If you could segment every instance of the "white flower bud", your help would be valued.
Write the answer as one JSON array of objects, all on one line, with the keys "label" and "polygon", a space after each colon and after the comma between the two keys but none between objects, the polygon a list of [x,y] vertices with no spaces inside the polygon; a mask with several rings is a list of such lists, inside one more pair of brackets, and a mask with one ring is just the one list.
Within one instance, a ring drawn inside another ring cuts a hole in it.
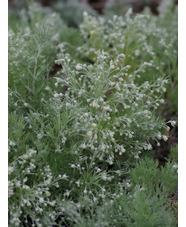
[{"label": "white flower bud", "polygon": [[88,131],[87,134],[88,137],[91,137],[92,135],[92,131]]},{"label": "white flower bud", "polygon": [[76,65],[76,70],[78,70],[78,71],[82,69],[82,66],[79,64]]}]

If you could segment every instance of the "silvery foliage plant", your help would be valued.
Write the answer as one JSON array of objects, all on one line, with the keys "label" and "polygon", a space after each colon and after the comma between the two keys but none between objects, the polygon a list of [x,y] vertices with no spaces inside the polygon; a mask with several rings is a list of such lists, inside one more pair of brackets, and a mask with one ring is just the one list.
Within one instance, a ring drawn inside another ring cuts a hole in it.
[{"label": "silvery foliage plant", "polygon": [[178,59],[177,54],[177,47],[178,37],[177,20],[178,12],[177,8],[172,1],[163,1],[159,8],[160,15],[157,17],[151,15],[147,8],[142,14],[134,15],[130,8],[124,16],[120,16],[114,15],[112,19],[107,20],[103,17],[94,17],[85,12],[84,13],[84,21],[80,26],[80,31],[84,40],[84,45],[77,48],[77,52],[94,62],[96,57],[96,51],[100,49],[107,51],[113,58],[117,57],[120,53],[124,53],[126,56],[125,63],[130,65],[131,67],[128,71],[137,76],[136,81],[140,84],[147,80],[150,81],[155,81],[158,77],[167,76],[170,80],[170,84],[166,87],[168,91],[166,95],[167,99],[169,102],[169,109],[172,106],[177,109],[177,74],[178,74],[177,70],[178,66],[177,63]]},{"label": "silvery foliage plant", "polygon": [[122,52],[116,58],[112,58],[107,52],[101,51],[96,52],[97,57],[94,64],[80,64],[72,60],[68,54],[62,54],[65,50],[61,44],[62,53],[58,57],[62,57],[55,62],[62,65],[62,71],[65,76],[57,79],[56,86],[61,87],[61,91],[65,85],[67,89],[64,93],[59,92],[54,94],[54,98],[58,106],[61,105],[61,110],[73,108],[76,114],[75,119],[70,123],[73,129],[70,133],[69,138],[78,141],[71,152],[84,154],[92,160],[96,160],[105,161],[112,165],[116,159],[134,158],[138,159],[141,152],[152,149],[151,140],[157,141],[160,139],[168,140],[166,136],[162,136],[162,130],[167,127],[161,118],[156,117],[155,110],[164,100],[160,97],[165,90],[167,79],[159,78],[152,84],[147,81],[140,85],[135,85],[135,73],[129,73],[130,65],[125,65],[125,56]]},{"label": "silvery foliage plant", "polygon": [[[177,123],[171,120],[167,122],[162,118],[157,116],[157,112],[165,103],[163,96],[170,81],[169,75],[165,73],[164,68],[175,69],[167,66],[170,58],[174,63],[174,44],[177,36],[172,35],[171,39],[166,31],[157,27],[156,20],[144,15],[133,17],[130,9],[125,17],[116,16],[107,23],[105,19],[93,17],[84,12],[84,22],[79,28],[85,44],[70,44],[68,38],[63,39],[67,42],[59,44],[62,33],[60,29],[63,24],[58,14],[51,14],[35,4],[27,11],[23,12],[20,31],[9,30],[9,169],[9,226],[116,226],[174,226],[174,216],[166,204],[168,196],[175,191],[177,184],[177,153],[172,151],[171,160],[163,170],[157,169],[159,163],[150,158],[144,160],[144,156],[153,155],[152,150],[155,144],[160,145],[160,140],[168,141],[167,131]],[[58,73],[51,77],[54,60],[56,64],[60,65]],[[161,8],[161,17],[163,22],[165,8]]]}]

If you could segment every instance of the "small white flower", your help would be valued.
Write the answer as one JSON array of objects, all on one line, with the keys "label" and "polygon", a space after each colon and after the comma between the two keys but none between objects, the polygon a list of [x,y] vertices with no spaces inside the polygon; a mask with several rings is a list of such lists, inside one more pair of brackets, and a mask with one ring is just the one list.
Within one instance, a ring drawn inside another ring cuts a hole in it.
[{"label": "small white flower", "polygon": [[32,149],[29,149],[29,154],[30,156],[37,153],[37,151]]},{"label": "small white flower", "polygon": [[101,149],[101,150],[105,150],[106,148],[104,144],[102,144]]},{"label": "small white flower", "polygon": [[128,118],[127,120],[129,124],[132,123],[132,120]]},{"label": "small white flower", "polygon": [[107,177],[105,173],[103,173],[101,178],[104,180],[107,180]]},{"label": "small white flower", "polygon": [[140,158],[139,157],[137,153],[134,157],[136,159]]},{"label": "small white flower", "polygon": [[17,144],[13,141],[10,141],[9,144],[9,145],[13,147]]},{"label": "small white flower", "polygon": [[99,169],[98,167],[96,171],[97,173],[101,171],[100,167]]},{"label": "small white flower", "polygon": [[118,57],[121,58],[125,58],[125,54],[121,53],[123,54],[119,54]]},{"label": "small white flower", "polygon": [[110,68],[111,69],[115,69],[115,65],[111,65]]},{"label": "small white flower", "polygon": [[174,127],[176,125],[176,121],[172,120],[174,121],[170,121],[172,127]]},{"label": "small white flower", "polygon": [[40,197],[39,200],[40,203],[43,203],[44,201],[43,197]]},{"label": "small white flower", "polygon": [[103,135],[103,140],[106,140],[107,139],[106,135]]},{"label": "small white flower", "polygon": [[23,185],[23,188],[28,190],[29,189],[31,188],[27,185]]},{"label": "small white flower", "polygon": [[117,18],[117,15],[114,15],[113,18],[114,22]]},{"label": "small white flower", "polygon": [[66,174],[62,174],[64,175],[60,178],[66,180],[68,179],[68,176]]},{"label": "small white flower", "polygon": [[66,195],[68,197],[70,195],[70,191],[66,190],[67,191],[63,194]]},{"label": "small white flower", "polygon": [[90,31],[90,35],[93,35],[94,33],[94,31]]},{"label": "small white flower", "polygon": [[152,149],[152,145],[150,144],[148,144],[147,149],[150,150]]},{"label": "small white flower", "polygon": [[117,122],[114,124],[118,127],[121,125],[119,124],[121,123]]},{"label": "small white flower", "polygon": [[79,188],[80,184],[80,181],[79,180],[75,182]]},{"label": "small white flower", "polygon": [[93,129],[94,128],[97,126],[94,122],[92,125]]},{"label": "small white flower", "polygon": [[37,137],[39,139],[40,139],[44,136],[42,134],[38,134]]},{"label": "small white flower", "polygon": [[59,94],[55,93],[54,96],[55,98],[59,97]]},{"label": "small white flower", "polygon": [[77,167],[73,164],[69,165],[72,167],[70,168],[75,168]]},{"label": "small white flower", "polygon": [[92,131],[88,131],[87,134],[88,137],[91,137],[92,135]]},{"label": "small white flower", "polygon": [[79,64],[76,65],[76,70],[78,70],[78,71],[82,69],[82,66]]},{"label": "small white flower", "polygon": [[104,106],[103,109],[104,110],[109,110],[109,107],[108,106]]},{"label": "small white flower", "polygon": [[8,197],[10,197],[15,194],[14,193],[12,190],[9,190],[8,193]]},{"label": "small white flower", "polygon": [[121,147],[121,152],[124,153],[126,152],[124,151],[126,151],[124,147]]},{"label": "small white flower", "polygon": [[98,104],[94,102],[92,106],[95,108],[99,108],[99,105]]},{"label": "small white flower", "polygon": [[158,133],[157,136],[158,139],[161,139],[162,138],[161,133]]},{"label": "small white flower", "polygon": [[162,136],[162,137],[164,141],[167,141],[168,139],[169,138],[165,135]]},{"label": "small white flower", "polygon": [[13,172],[14,168],[9,166],[8,169],[8,174],[11,174]]},{"label": "small white flower", "polygon": [[83,11],[83,15],[84,17],[88,16],[88,15],[87,11]]},{"label": "small white flower", "polygon": [[128,189],[131,185],[127,182],[125,186],[126,186]]},{"label": "small white flower", "polygon": [[30,105],[28,103],[24,103],[24,106],[27,107]]},{"label": "small white flower", "polygon": [[84,142],[81,146],[81,148],[86,149],[87,147],[85,143]]},{"label": "small white flower", "polygon": [[139,49],[135,50],[135,55],[137,58],[140,54],[140,51],[138,50]]},{"label": "small white flower", "polygon": [[176,165],[175,163],[172,167],[175,169],[179,168],[178,167],[177,163]]},{"label": "small white flower", "polygon": [[48,192],[46,194],[47,197],[50,197],[51,194]]},{"label": "small white flower", "polygon": [[121,90],[118,83],[116,83],[116,88],[119,92]]}]

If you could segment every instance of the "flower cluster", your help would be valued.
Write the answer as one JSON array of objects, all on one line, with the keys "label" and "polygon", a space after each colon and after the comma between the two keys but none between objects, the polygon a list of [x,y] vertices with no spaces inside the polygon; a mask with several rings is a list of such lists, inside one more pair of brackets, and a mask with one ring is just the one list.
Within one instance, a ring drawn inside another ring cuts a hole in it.
[{"label": "flower cluster", "polygon": [[[9,165],[8,171],[9,175],[8,190],[9,202],[10,226],[20,226],[21,221],[23,218],[25,223],[28,223],[28,216],[29,214],[34,221],[35,216],[35,223],[32,223],[32,226],[43,226],[42,215],[47,207],[54,207],[56,201],[51,198],[51,188],[54,187],[59,188],[59,180],[65,180],[69,177],[67,175],[59,176],[56,178],[54,178],[49,166],[46,166],[39,170],[38,169],[38,164],[36,160],[37,150],[29,149],[26,153],[20,156],[14,161]],[[51,224],[55,219],[55,214],[50,218]],[[14,141],[10,141],[10,146],[14,145]],[[34,210],[34,213],[31,211]],[[10,150],[11,153],[11,147]]]},{"label": "flower cluster", "polygon": [[[170,195],[174,193],[177,187],[178,151],[177,147],[171,148],[165,167],[161,168],[158,162],[152,158],[155,146],[160,146],[161,140],[168,141],[169,132],[176,124],[174,118],[166,120],[161,117],[163,111],[168,105],[168,98],[172,97],[177,75],[177,55],[176,42],[177,38],[176,11],[166,0],[160,7],[160,14],[157,18],[149,14],[146,9],[143,15],[133,15],[130,9],[125,16],[115,16],[109,20],[104,16],[95,17],[91,16],[87,12],[83,12],[84,21],[78,29],[67,26],[63,24],[59,15],[46,7],[42,7],[35,3],[28,3],[28,8],[17,13],[16,24],[10,17],[9,44],[9,161],[8,173],[9,181],[9,226],[88,226],[129,226],[153,226],[175,226],[176,218],[169,206]],[[70,6],[72,2],[78,5],[78,1],[62,1],[53,7]],[[69,12],[65,12],[61,17],[65,19]]]},{"label": "flower cluster", "polygon": [[[141,84],[145,81],[155,81],[158,77],[167,76],[171,77],[171,85],[172,89],[168,88],[168,99],[170,99],[170,106],[177,108],[176,94],[177,90],[177,63],[177,49],[178,35],[176,20],[177,22],[177,11],[176,9],[170,17],[170,9],[163,9],[160,17],[149,16],[149,13],[139,14],[133,16],[132,12],[130,8],[124,17],[115,15],[110,21],[103,18],[98,18],[88,15],[89,14],[84,15],[84,22],[81,24],[80,29],[81,33],[84,38],[84,45],[78,48],[77,51],[81,53],[82,56],[85,56],[95,62],[97,57],[96,51],[100,49],[107,51],[115,59],[119,54],[124,53],[126,58],[120,58],[120,64],[130,65],[131,67],[129,71],[136,75],[136,81]],[[111,67],[115,67],[113,64]]]},{"label": "flower cluster", "polygon": [[119,156],[124,157],[132,157],[139,158],[139,154],[144,150],[148,150],[152,149],[151,140],[157,140],[162,138],[161,133],[165,126],[164,121],[154,115],[154,111],[164,100],[160,97],[165,91],[165,87],[168,81],[164,79],[159,78],[153,83],[146,82],[141,85],[136,85],[135,80],[135,75],[129,72],[130,66],[125,64],[121,65],[120,60],[125,58],[124,54],[119,54],[116,59],[112,59],[107,52],[96,51],[97,59],[94,65],[78,64],[74,63],[70,64],[69,56],[61,60],[63,67],[63,71],[67,76],[60,79],[57,78],[57,83],[68,87],[63,100],[56,95],[54,96],[63,102],[67,109],[78,107],[75,118],[73,122],[73,134],[74,138],[78,138],[77,144],[74,148],[74,151],[86,154],[92,159],[104,160],[111,164],[113,164],[115,158]]}]

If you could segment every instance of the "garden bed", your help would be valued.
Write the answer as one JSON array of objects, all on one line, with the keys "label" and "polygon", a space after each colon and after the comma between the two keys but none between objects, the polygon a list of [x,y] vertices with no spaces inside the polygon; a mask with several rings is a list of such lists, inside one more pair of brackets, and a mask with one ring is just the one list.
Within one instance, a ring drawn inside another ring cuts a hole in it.
[{"label": "garden bed", "polygon": [[[152,226],[173,227],[177,226],[178,192],[178,150],[177,105],[177,66],[178,62],[177,53],[177,7],[172,1],[162,1],[158,10],[158,16],[154,15],[147,9],[140,14],[135,14],[129,9],[125,15],[114,15],[116,11],[105,9],[104,15],[100,16],[87,5],[76,1],[60,2],[56,1],[52,8],[42,6],[37,3],[31,3],[17,6],[18,11],[10,7],[9,18],[9,176],[9,226],[93,226],[124,226],[129,227]],[[71,9],[75,7],[76,21],[67,9]]]}]

